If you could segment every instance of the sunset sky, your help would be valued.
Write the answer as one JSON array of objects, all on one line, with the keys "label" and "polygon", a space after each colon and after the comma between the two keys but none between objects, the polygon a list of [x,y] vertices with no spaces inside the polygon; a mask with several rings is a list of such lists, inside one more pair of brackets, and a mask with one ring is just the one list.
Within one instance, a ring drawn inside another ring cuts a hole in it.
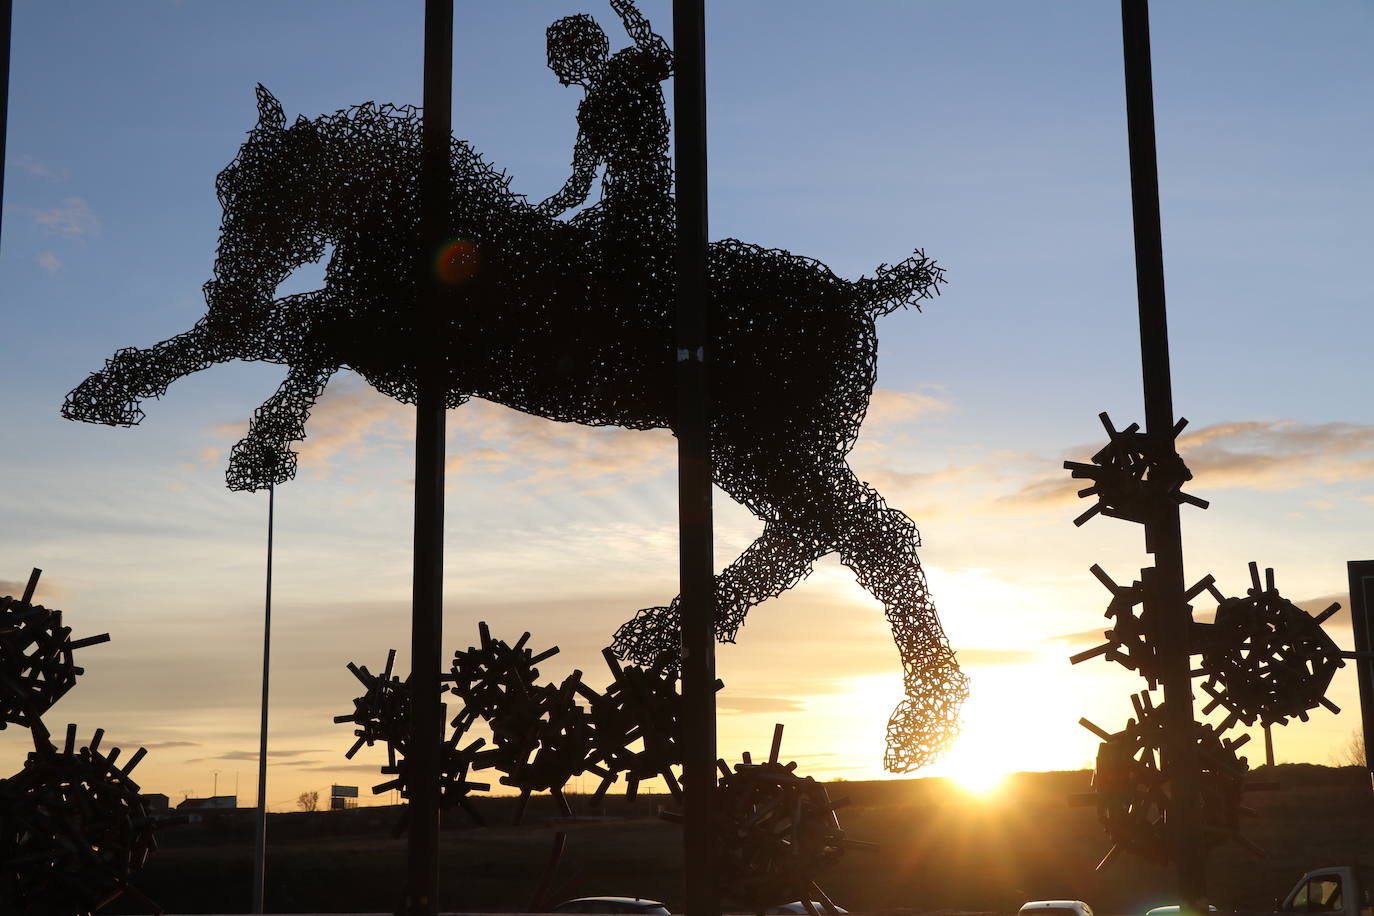
[{"label": "sunset sky", "polygon": [[[1087,571],[1095,562],[1126,583],[1148,562],[1137,527],[1101,518],[1075,530],[1079,505],[1062,461],[1088,458],[1101,444],[1100,410],[1122,425],[1142,418],[1118,5],[1096,1],[814,2],[707,3],[711,235],[794,250],[852,278],[922,248],[948,270],[944,294],[924,309],[881,319],[878,387],[852,465],[918,524],[934,600],[972,684],[964,735],[948,761],[925,771],[1074,769],[1090,765],[1097,741],[1075,723],[1081,715],[1116,731],[1140,680],[1101,659],[1072,668],[1066,657],[1099,641],[1108,594]],[[225,490],[226,454],[284,373],[272,365],[222,365],[177,383],[135,430],[70,423],[57,415],[64,395],[121,346],[147,346],[189,328],[203,312],[220,219],[213,183],[255,122],[254,84],[264,82],[294,120],[368,101],[420,102],[422,3],[18,2],[15,13],[3,234],[0,429],[0,594],[17,594],[33,565],[45,570],[39,601],[65,610],[77,636],[109,631],[113,642],[80,652],[87,674],[45,720],[150,751],[138,772],[146,790],[181,797],[237,792],[254,802],[267,496]],[[1209,511],[1184,510],[1188,580],[1213,573],[1226,594],[1244,594],[1249,560],[1275,568],[1282,593],[1316,611],[1345,598],[1345,561],[1374,557],[1374,408],[1370,403],[1374,221],[1374,6],[1352,0],[1319,3],[1157,0],[1152,9],[1161,188],[1176,410],[1191,421],[1181,445]],[[472,643],[481,619],[500,637],[563,647],[543,672],[559,680],[576,666],[604,685],[599,651],[635,609],[663,604],[676,592],[675,448],[670,434],[563,426],[476,401],[449,415],[445,655]],[[278,491],[270,807],[287,811],[302,790],[378,783],[377,755],[344,761],[352,733],[331,721],[358,693],[346,662],[381,666],[390,647],[408,647],[413,412],[341,373],[310,420],[298,478]],[[884,722],[901,695],[900,665],[879,606],[832,556],[796,590],[753,611],[737,645],[719,649],[721,754],[766,750],[774,721],[788,725],[784,751],[813,776],[880,777]],[[567,178],[581,90],[561,87],[545,65],[544,27],[563,14],[592,12],[619,48],[627,41],[605,1],[457,2],[454,128],[536,201]],[[1344,670],[1330,695],[1346,711],[1275,731],[1279,760],[1328,762],[1359,723],[1353,671]],[[758,534],[759,522],[717,493],[717,563],[724,567]],[[30,738],[13,727],[0,733],[0,776],[19,767]],[[641,0],[656,29],[671,39],[668,0]],[[323,268],[304,268],[281,292],[314,288]],[[1350,621],[1344,609],[1328,625],[1346,647]]]}]

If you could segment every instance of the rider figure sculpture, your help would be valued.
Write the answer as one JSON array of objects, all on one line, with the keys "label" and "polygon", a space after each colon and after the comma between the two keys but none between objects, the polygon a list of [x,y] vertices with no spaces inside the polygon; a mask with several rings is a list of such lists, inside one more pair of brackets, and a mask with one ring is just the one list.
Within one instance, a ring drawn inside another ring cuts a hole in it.
[{"label": "rider figure sculpture", "polygon": [[559,191],[535,207],[539,213],[553,218],[586,202],[598,168],[604,165],[600,201],[573,217],[572,224],[591,234],[599,268],[613,281],[619,280],[642,290],[648,277],[660,283],[669,280],[667,271],[655,269],[657,264],[670,264],[673,223],[672,171],[669,159],[669,125],[660,83],[671,75],[672,55],[667,43],[656,33],[631,0],[609,0],[635,44],[610,55],[607,36],[593,18],[585,13],[559,19],[547,29],[548,65],[563,85],[582,85],[586,92],[577,112],[578,134],[573,153],[572,174]]}]

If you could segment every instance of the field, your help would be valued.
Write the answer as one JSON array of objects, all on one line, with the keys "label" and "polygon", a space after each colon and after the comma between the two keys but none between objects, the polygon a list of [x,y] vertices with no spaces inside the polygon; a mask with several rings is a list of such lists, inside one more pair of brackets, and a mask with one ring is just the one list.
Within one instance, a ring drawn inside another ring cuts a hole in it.
[{"label": "field", "polygon": [[[1108,847],[1091,808],[1069,807],[1066,796],[1087,790],[1089,773],[1019,773],[996,795],[980,800],[939,779],[831,784],[831,796],[851,799],[840,818],[849,836],[882,844],[875,850],[852,850],[820,883],[838,903],[856,912],[1013,912],[1025,900],[1064,897],[1085,900],[1101,914],[1140,914],[1150,905],[1171,902],[1169,870],[1121,857],[1100,872],[1093,870]],[[441,907],[450,911],[525,911],[534,895],[557,830],[568,832],[568,848],[555,879],[557,899],[586,895],[638,895],[663,900],[676,910],[681,904],[679,828],[654,818],[661,796],[637,800],[608,799],[601,819],[552,824],[553,807],[546,798],[532,801],[523,827],[512,827],[513,798],[479,799],[490,826],[473,828],[460,813],[447,823],[443,836]],[[1256,810],[1244,832],[1268,852],[1262,859],[1235,845],[1216,850],[1209,859],[1213,902],[1222,909],[1265,910],[1309,867],[1374,860],[1374,802],[1364,770],[1300,765],[1255,770],[1254,780],[1279,780],[1281,790],[1248,795],[1247,803]],[[404,841],[390,836],[400,808],[369,808],[347,811],[272,815],[269,823],[268,912],[383,912],[395,907],[405,853]],[[172,913],[247,912],[253,838],[250,817],[238,815],[221,825],[171,827],[138,885]],[[106,912],[144,913],[130,901]],[[588,811],[574,796],[575,811]]]}]

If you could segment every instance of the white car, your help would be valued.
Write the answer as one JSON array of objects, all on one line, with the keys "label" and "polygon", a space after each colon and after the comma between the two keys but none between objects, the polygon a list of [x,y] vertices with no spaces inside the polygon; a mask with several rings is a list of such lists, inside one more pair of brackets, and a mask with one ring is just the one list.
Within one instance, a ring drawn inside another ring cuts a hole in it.
[{"label": "white car", "polygon": [[1081,901],[1073,900],[1045,900],[1027,902],[1019,909],[1019,916],[1093,916],[1093,912],[1087,904]]},{"label": "white car", "polygon": [[662,902],[635,897],[608,897],[583,897],[562,902],[552,909],[552,913],[573,914],[640,914],[640,916],[669,916],[669,912]]},{"label": "white car", "polygon": [[[797,901],[790,903],[776,906],[769,908],[765,911],[766,916],[808,916],[809,912],[803,902]],[[816,911],[824,915],[829,912],[821,902],[812,901]],[[848,914],[847,910],[837,905],[836,909],[839,914]]]},{"label": "white car", "polygon": [[[1153,908],[1147,911],[1146,916],[1178,916],[1180,909],[1180,905],[1167,905]],[[1215,906],[1209,905],[1208,908],[1209,913],[1214,913],[1219,912]]]}]

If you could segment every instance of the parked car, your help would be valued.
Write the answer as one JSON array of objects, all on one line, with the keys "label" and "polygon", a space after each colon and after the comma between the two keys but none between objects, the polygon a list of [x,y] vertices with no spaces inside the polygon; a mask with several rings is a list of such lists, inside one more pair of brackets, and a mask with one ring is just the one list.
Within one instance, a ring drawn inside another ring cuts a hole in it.
[{"label": "parked car", "polygon": [[[1146,916],[1177,916],[1180,911],[1180,905],[1166,905],[1152,908],[1146,912]],[[1219,912],[1215,906],[1209,905],[1208,908],[1209,913],[1214,913]]]},{"label": "parked car", "polygon": [[669,911],[662,902],[635,897],[623,897],[608,896],[604,897],[585,897],[568,900],[553,907],[552,912],[557,913],[584,914],[640,914],[640,916],[670,916]]},{"label": "parked car", "polygon": [[1093,912],[1087,904],[1081,901],[1073,900],[1045,900],[1041,901],[1031,901],[1023,904],[1019,911],[1019,916],[1093,916]]},{"label": "parked car", "polygon": [[[808,911],[803,901],[796,901],[791,903],[775,906],[764,911],[767,916],[807,916]],[[816,901],[811,901],[816,911],[824,915],[829,912],[824,905]],[[848,914],[847,910],[837,905],[836,909],[839,914]]]}]

